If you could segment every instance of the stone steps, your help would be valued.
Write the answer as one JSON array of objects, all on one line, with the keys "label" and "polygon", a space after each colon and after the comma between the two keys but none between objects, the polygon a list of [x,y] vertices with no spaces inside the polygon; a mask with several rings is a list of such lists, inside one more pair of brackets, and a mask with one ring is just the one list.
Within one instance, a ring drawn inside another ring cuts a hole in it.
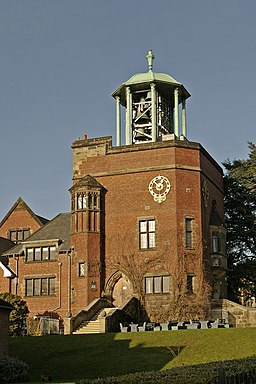
[{"label": "stone steps", "polygon": [[89,321],[84,321],[80,324],[79,328],[74,331],[73,334],[91,334],[100,333],[100,322],[99,318],[100,314],[104,311],[107,313],[113,309],[111,308],[103,308],[95,314]]},{"label": "stone steps", "polygon": [[97,320],[84,321],[77,330],[72,333],[74,334],[85,334],[100,333],[99,324],[99,319],[95,319]]}]

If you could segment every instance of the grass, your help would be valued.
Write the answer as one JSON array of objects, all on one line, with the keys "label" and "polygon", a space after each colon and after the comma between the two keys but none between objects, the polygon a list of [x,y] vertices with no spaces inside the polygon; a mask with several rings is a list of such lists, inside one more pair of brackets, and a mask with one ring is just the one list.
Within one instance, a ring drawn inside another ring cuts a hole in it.
[{"label": "grass", "polygon": [[232,328],[228,329],[185,330],[154,332],[128,333],[113,333],[90,335],[78,335],[10,338],[10,355],[28,363],[30,367],[32,382],[40,382],[42,374],[50,375],[53,382],[66,383],[85,378],[94,378],[120,375],[133,372],[157,370],[162,370],[183,365],[190,365],[256,356],[256,328],[247,328],[239,329]]}]

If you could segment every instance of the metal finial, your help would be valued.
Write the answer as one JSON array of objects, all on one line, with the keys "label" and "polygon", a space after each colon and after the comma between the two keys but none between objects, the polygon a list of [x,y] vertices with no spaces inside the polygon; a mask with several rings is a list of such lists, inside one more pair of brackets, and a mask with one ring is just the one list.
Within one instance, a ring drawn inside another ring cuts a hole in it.
[{"label": "metal finial", "polygon": [[152,50],[149,50],[147,55],[146,58],[147,58],[149,71],[152,71],[153,65],[153,61],[155,57],[153,54]]}]

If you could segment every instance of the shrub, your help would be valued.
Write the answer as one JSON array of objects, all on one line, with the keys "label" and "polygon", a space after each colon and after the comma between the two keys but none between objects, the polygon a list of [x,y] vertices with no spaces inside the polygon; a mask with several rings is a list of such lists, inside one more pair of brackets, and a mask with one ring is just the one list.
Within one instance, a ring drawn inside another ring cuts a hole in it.
[{"label": "shrub", "polygon": [[13,305],[14,309],[10,312],[9,323],[9,334],[12,336],[19,336],[23,334],[24,332],[24,321],[26,318],[29,311],[26,302],[19,296],[11,293],[5,292],[4,293],[0,293],[0,298],[5,301]]},{"label": "shrub", "polygon": [[0,383],[11,383],[24,382],[28,380],[29,368],[27,364],[15,358],[12,358],[8,356],[2,356],[4,357],[0,357]]},{"label": "shrub", "polygon": [[79,384],[153,384],[205,384],[213,382],[217,379],[220,369],[225,371],[226,375],[229,376],[237,375],[243,372],[249,372],[252,370],[256,370],[256,358],[251,359],[233,360],[232,361],[218,362],[199,365],[187,366],[178,367],[159,372],[142,372],[115,377],[101,378],[94,380],[85,379],[77,382]]}]

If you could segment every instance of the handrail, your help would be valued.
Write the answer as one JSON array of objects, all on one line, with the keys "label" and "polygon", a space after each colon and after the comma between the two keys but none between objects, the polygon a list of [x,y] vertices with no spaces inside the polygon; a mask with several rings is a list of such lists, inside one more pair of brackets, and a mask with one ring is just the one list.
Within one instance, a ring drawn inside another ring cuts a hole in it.
[{"label": "handrail", "polygon": [[107,300],[107,299],[98,298],[94,300],[87,306],[87,307],[79,312],[79,313],[72,317],[71,322],[72,320],[72,331],[76,330],[83,321],[87,321],[91,320],[94,315],[102,309],[104,308],[113,307],[112,303]]}]

